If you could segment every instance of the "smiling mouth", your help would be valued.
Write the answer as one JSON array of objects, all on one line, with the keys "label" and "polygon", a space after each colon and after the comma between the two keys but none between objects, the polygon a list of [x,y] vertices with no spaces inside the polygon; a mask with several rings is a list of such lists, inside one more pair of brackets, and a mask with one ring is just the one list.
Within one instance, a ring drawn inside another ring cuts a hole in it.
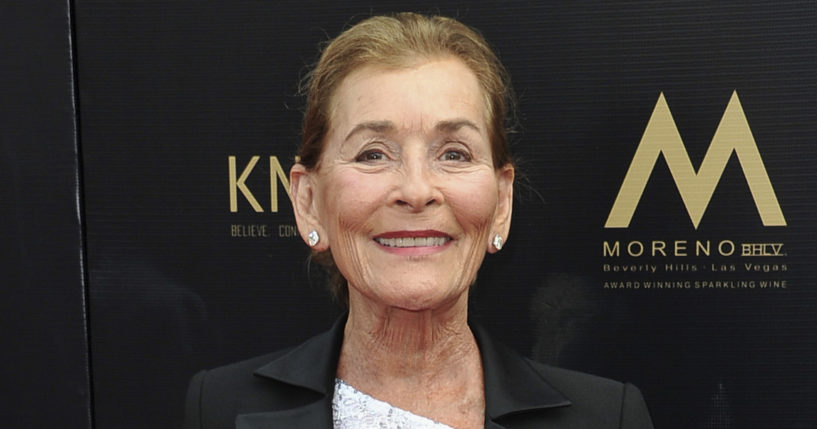
[{"label": "smiling mouth", "polygon": [[450,237],[437,236],[433,237],[411,237],[389,238],[378,237],[374,239],[380,244],[387,247],[403,248],[416,247],[437,247],[445,245],[445,244],[452,239]]}]

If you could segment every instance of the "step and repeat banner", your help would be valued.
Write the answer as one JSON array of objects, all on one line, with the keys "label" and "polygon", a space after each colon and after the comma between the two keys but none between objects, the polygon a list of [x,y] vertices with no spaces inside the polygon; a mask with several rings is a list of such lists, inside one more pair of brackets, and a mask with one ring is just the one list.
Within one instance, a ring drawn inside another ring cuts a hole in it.
[{"label": "step and repeat banner", "polygon": [[327,329],[343,309],[331,301],[320,269],[307,263],[308,249],[296,232],[286,177],[297,148],[303,100],[297,95],[299,80],[316,58],[320,44],[367,15],[406,10],[454,16],[481,31],[509,69],[517,96],[520,132],[512,137],[519,173],[511,234],[503,251],[487,257],[472,293],[471,315],[520,353],[544,362],[634,383],[643,390],[657,428],[805,428],[817,425],[817,218],[817,6],[812,2],[761,3],[727,2],[514,2],[492,5],[469,2],[249,2],[121,2],[77,0],[74,5],[89,295],[89,315],[93,417],[97,428],[178,427],[187,381],[196,372],[290,346]]}]

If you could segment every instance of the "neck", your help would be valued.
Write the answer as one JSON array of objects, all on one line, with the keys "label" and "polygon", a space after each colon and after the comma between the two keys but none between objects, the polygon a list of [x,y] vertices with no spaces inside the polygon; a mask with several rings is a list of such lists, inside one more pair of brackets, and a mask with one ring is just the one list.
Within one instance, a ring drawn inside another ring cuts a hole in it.
[{"label": "neck", "polygon": [[476,342],[467,324],[467,292],[453,302],[435,309],[412,311],[374,304],[358,296],[350,295],[350,311],[345,330],[338,375],[350,382],[359,374],[369,377],[376,376],[383,382],[387,379],[419,382],[432,380],[441,376],[448,377],[459,372],[451,369],[458,368],[465,359],[480,358]]},{"label": "neck", "polygon": [[484,414],[484,400],[481,359],[476,341],[467,324],[467,292],[451,303],[431,310],[413,311],[374,304],[351,292],[349,317],[346,324],[337,375],[359,390],[393,405],[439,421],[451,423],[456,427],[480,427]]}]

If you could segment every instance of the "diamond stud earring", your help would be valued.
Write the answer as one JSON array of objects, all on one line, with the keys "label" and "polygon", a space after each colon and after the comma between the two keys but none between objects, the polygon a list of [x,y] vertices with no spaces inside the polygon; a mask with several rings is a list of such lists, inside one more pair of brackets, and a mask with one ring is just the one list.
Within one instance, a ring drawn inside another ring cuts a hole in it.
[{"label": "diamond stud earring", "polygon": [[[309,246],[313,247],[319,242],[320,238],[317,231],[313,230],[308,233],[307,238]],[[501,243],[501,238],[500,241]]]},{"label": "diamond stud earring", "polygon": [[501,249],[503,245],[503,238],[498,234],[494,236],[492,243],[494,247],[495,247],[497,251],[501,250]]}]

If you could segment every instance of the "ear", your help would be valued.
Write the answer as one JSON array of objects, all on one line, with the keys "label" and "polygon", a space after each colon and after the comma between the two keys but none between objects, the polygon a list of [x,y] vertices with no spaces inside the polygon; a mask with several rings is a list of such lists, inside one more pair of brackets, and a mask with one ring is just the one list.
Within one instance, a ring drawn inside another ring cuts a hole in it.
[{"label": "ear", "polygon": [[328,249],[328,238],[325,230],[320,223],[316,202],[315,173],[308,170],[300,163],[295,163],[291,169],[289,178],[290,184],[290,195],[297,225],[301,238],[308,244],[307,237],[310,231],[316,230],[321,238],[315,246],[310,247],[317,251],[324,251]]},{"label": "ear", "polygon": [[497,204],[493,226],[489,239],[488,248],[488,253],[495,253],[498,251],[492,244],[495,235],[500,235],[505,243],[507,243],[509,233],[512,214],[513,196],[513,186],[515,174],[514,168],[510,163],[497,170],[498,194]]}]

